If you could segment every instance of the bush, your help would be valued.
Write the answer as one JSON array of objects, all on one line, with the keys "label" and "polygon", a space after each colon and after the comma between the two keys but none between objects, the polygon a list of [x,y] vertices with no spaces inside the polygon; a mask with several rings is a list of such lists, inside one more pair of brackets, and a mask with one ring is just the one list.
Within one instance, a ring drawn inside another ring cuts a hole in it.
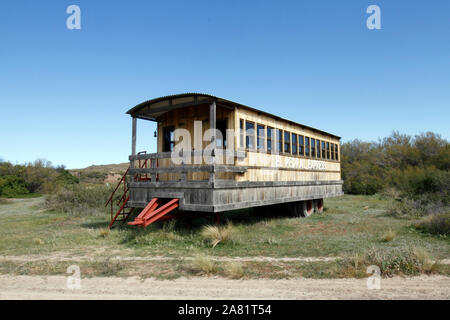
[{"label": "bush", "polygon": [[6,197],[7,198],[11,198],[30,193],[29,192],[29,191],[26,187],[26,183],[24,179],[18,176],[12,175],[8,175],[0,177],[0,196]]},{"label": "bush", "polygon": [[72,215],[99,215],[105,213],[105,204],[112,191],[111,187],[102,186],[88,187],[80,185],[75,185],[67,187],[61,189],[55,193],[46,197],[44,205],[47,209],[62,211]]},{"label": "bush", "polygon": [[388,210],[388,214],[397,217],[414,217],[416,218],[426,216],[432,214],[438,214],[448,212],[449,209],[448,206],[439,201],[433,202],[426,198],[416,200],[408,198],[401,198],[394,201],[389,205]]},{"label": "bush", "polygon": [[366,271],[368,267],[374,265],[380,268],[381,276],[387,277],[391,277],[395,275],[402,275],[413,276],[423,274],[439,273],[441,268],[439,261],[433,261],[427,252],[421,249],[397,249],[379,250],[373,249],[361,256],[357,255],[340,261],[341,266],[340,271],[347,275],[350,274],[354,276],[367,276]]},{"label": "bush", "polygon": [[432,234],[439,235],[444,235],[446,236],[450,234],[450,212],[445,212],[447,213],[433,214],[428,216],[414,226],[419,230]]},{"label": "bush", "polygon": [[0,162],[0,196],[9,197],[16,197],[31,193],[51,193],[67,185],[78,184],[78,179],[72,175],[62,166],[55,168],[46,160],[39,159],[34,162],[23,165],[13,165],[7,162]]}]

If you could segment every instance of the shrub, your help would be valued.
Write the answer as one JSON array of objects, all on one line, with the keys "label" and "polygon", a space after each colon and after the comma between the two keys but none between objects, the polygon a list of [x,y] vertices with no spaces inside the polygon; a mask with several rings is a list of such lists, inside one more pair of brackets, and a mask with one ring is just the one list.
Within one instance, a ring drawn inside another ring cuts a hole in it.
[{"label": "shrub", "polygon": [[415,227],[419,230],[432,234],[439,235],[444,235],[446,236],[450,234],[450,211],[445,213],[432,214],[426,217],[420,222],[416,223]]},{"label": "shrub", "polygon": [[[56,193],[47,196],[44,205],[45,208],[53,210],[58,210],[73,215],[99,215],[105,213],[105,204],[112,191],[111,187],[102,186],[88,187],[80,185],[75,185],[58,190]],[[115,202],[118,199],[114,199]]]},{"label": "shrub", "polygon": [[408,198],[401,198],[394,201],[389,204],[388,209],[388,214],[397,217],[421,217],[426,216],[432,214],[438,214],[448,212],[449,208],[448,205],[444,205],[442,202],[438,201],[433,202],[425,197],[415,200]]},{"label": "shrub", "polygon": [[342,272],[349,274],[349,272],[354,275],[366,275],[367,267],[374,265],[379,267],[382,276],[391,277],[395,275],[406,275],[411,276],[423,274],[439,273],[441,265],[438,261],[433,261],[425,250],[417,249],[397,249],[379,250],[373,249],[362,255],[358,255],[341,261]]},{"label": "shrub", "polygon": [[231,239],[233,228],[232,224],[229,221],[226,226],[219,227],[210,225],[204,226],[201,232],[201,234],[202,238],[210,242],[213,248],[220,243],[223,243],[228,241],[231,240]]},{"label": "shrub", "polygon": [[0,177],[0,196],[11,198],[30,193],[26,187],[26,183],[25,180],[21,177],[13,175],[8,175]]}]

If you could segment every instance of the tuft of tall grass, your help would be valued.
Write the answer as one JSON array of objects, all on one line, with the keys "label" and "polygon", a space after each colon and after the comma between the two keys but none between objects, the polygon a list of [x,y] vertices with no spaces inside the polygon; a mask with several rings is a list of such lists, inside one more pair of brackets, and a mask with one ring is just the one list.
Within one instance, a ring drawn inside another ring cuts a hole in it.
[{"label": "tuft of tall grass", "polygon": [[396,234],[394,231],[390,230],[388,230],[382,237],[382,241],[385,242],[389,242],[393,240],[395,238]]},{"label": "tuft of tall grass", "polygon": [[195,270],[204,274],[208,274],[208,275],[217,273],[218,271],[218,267],[215,261],[208,257],[201,255],[199,255],[194,258],[193,263],[194,270]]},{"label": "tuft of tall grass", "polygon": [[227,276],[232,279],[238,279],[242,278],[244,274],[244,270],[242,264],[238,262],[228,262],[228,263],[224,265],[224,271]]},{"label": "tuft of tall grass", "polygon": [[205,240],[209,241],[213,248],[216,247],[219,243],[223,243],[228,241],[231,240],[232,235],[233,231],[233,226],[231,222],[227,222],[226,226],[219,226],[221,227],[209,225],[205,226],[204,226],[201,232],[201,237]]}]

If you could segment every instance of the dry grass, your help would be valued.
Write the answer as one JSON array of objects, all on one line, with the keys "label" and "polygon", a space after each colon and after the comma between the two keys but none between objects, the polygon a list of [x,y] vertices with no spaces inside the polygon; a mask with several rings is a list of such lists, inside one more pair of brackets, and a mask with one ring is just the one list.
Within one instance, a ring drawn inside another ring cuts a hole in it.
[{"label": "dry grass", "polygon": [[202,255],[199,255],[194,258],[193,263],[194,270],[208,275],[217,273],[218,269],[216,262],[210,258]]},{"label": "dry grass", "polygon": [[226,264],[225,263],[224,270],[225,273],[229,278],[234,279],[239,279],[243,277],[244,273],[244,269],[242,264],[237,262],[230,262]]},{"label": "dry grass", "polygon": [[385,233],[384,234],[382,238],[382,241],[385,242],[389,242],[393,240],[396,236],[396,233],[394,231],[390,230]]},{"label": "dry grass", "polygon": [[110,233],[110,229],[106,228],[102,229],[99,232],[99,236],[103,238],[107,237]]},{"label": "dry grass", "polygon": [[232,235],[233,231],[233,227],[231,223],[229,222],[224,226],[218,227],[216,226],[208,225],[203,228],[201,232],[201,235],[203,239],[209,241],[214,249],[219,243],[223,243],[231,240]]}]

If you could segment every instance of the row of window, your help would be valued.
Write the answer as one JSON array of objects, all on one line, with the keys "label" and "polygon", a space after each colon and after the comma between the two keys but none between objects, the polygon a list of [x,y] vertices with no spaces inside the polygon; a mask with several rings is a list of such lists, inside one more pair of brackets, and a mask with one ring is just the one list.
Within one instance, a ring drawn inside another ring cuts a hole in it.
[{"label": "row of window", "polygon": [[[240,119],[240,147],[244,149],[244,140],[246,149],[255,150],[255,140],[256,140],[256,150],[269,153],[283,153],[321,159],[339,160],[338,145],[333,143],[300,135],[287,131],[266,126],[252,122]],[[256,139],[255,139],[255,126],[257,134]]]}]

